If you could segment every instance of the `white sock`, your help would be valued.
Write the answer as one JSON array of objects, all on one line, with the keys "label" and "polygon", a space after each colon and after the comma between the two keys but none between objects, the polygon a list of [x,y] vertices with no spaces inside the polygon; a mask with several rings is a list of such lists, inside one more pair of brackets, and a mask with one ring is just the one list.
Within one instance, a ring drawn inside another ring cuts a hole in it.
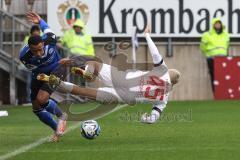
[{"label": "white sock", "polygon": [[65,92],[71,93],[73,89],[74,84],[68,82],[62,81],[61,80],[59,87],[58,85],[59,89],[60,89],[64,91]]},{"label": "white sock", "polygon": [[146,40],[148,44],[148,46],[150,50],[150,51],[153,61],[154,64],[159,64],[163,59],[158,50],[156,46],[152,40],[149,33],[146,33],[145,37],[146,35]]}]

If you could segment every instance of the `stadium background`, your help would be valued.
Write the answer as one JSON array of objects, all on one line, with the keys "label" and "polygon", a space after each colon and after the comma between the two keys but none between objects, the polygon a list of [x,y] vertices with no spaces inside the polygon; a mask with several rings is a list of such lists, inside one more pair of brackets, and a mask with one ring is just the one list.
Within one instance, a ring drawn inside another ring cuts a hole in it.
[{"label": "stadium background", "polygon": [[[119,105],[117,109],[97,120],[101,127],[101,133],[99,137],[90,141],[82,137],[80,131],[80,120],[74,121],[68,121],[67,133],[62,137],[60,143],[48,143],[52,132],[48,127],[39,122],[38,118],[32,113],[32,107],[20,104],[25,103],[27,95],[26,87],[27,73],[17,59],[23,40],[31,25],[25,19],[26,10],[32,9],[39,13],[46,21],[53,12],[48,13],[48,1],[55,2],[61,0],[0,0],[1,7],[0,16],[0,113],[5,113],[2,118],[0,114],[0,160],[21,160],[32,159],[39,160],[46,159],[50,160],[63,159],[73,160],[78,159],[85,159],[104,160],[108,159],[121,160],[126,159],[177,160],[182,159],[187,160],[208,159],[225,160],[231,158],[231,160],[239,160],[240,154],[240,132],[239,117],[240,113],[238,100],[214,101],[205,57],[200,52],[199,44],[201,34],[191,33],[181,36],[176,34],[172,37],[165,34],[155,34],[153,38],[163,55],[166,62],[170,68],[176,68],[182,72],[182,81],[175,87],[171,96],[171,100],[157,123],[150,125],[140,123],[140,118],[142,114],[150,111],[152,106],[148,104],[137,104],[133,107]],[[223,8],[225,15],[231,15],[229,2],[232,2],[232,8],[236,11],[232,17],[234,32],[231,39],[229,54],[235,56],[240,56],[240,43],[238,29],[238,18],[240,18],[240,3],[236,0],[137,0],[128,0],[127,4],[134,3],[140,5],[139,1],[149,3],[150,7],[157,6],[152,1],[159,1],[159,7],[166,5],[178,9],[179,5],[173,5],[172,2],[184,2],[184,8],[191,8],[197,13],[193,8],[204,7],[214,10]],[[102,58],[105,63],[111,63],[110,54],[124,52],[120,49],[109,51],[103,48],[110,42],[120,42],[124,40],[131,41],[131,30],[126,37],[93,37],[97,57]],[[144,62],[143,69],[150,68],[146,63],[152,61],[144,38],[139,33],[139,46],[137,50],[137,63]],[[240,61],[239,57],[232,59],[219,59],[219,72],[224,74],[227,70],[222,71],[224,66],[232,72],[238,82],[239,70],[232,70],[228,68]],[[71,112],[76,114],[96,108],[97,103],[74,104],[71,108]],[[128,55],[128,60],[132,61],[132,47],[124,51]],[[97,4],[101,0],[81,0],[85,1],[93,1]],[[225,16],[224,21],[227,25],[229,16]],[[115,0],[119,3],[127,0]],[[52,30],[56,30],[49,21]],[[211,18],[213,14],[211,10]]]},{"label": "stadium background", "polygon": [[[28,33],[30,24],[26,22],[25,15],[27,10],[32,9],[41,15],[44,19],[48,20],[47,5],[48,5],[47,0],[1,0],[0,28],[0,82],[0,104],[20,104],[25,102],[27,96],[26,89],[26,73],[23,69],[19,67],[19,63],[15,58],[13,61],[13,56],[18,57],[18,54],[21,47],[24,36]],[[177,68],[182,74],[182,78],[180,83],[173,92],[170,99],[173,100],[206,100],[213,99],[210,82],[210,78],[208,74],[206,61],[199,48],[200,37],[193,37],[189,36],[183,37],[173,37],[175,38],[167,37],[161,38],[161,33],[157,36],[155,36],[154,40],[162,53],[166,62],[170,68]],[[128,37],[117,38],[119,37],[93,37],[97,57],[100,57],[106,63],[110,63],[109,51],[104,50],[104,46],[110,41],[119,42],[122,40],[132,40]],[[137,50],[137,63],[142,63],[151,62],[151,58],[145,42],[143,38],[139,38],[139,46]],[[229,51],[231,56],[238,56],[240,53],[239,40],[235,33],[235,37],[231,39],[230,49]],[[131,54],[132,50],[130,47],[126,52],[128,55],[129,61],[131,61]],[[115,53],[121,52],[121,50],[116,50]],[[147,63],[144,69],[148,68]],[[240,15],[236,15],[240,17]],[[235,17],[236,21],[237,17]]]}]

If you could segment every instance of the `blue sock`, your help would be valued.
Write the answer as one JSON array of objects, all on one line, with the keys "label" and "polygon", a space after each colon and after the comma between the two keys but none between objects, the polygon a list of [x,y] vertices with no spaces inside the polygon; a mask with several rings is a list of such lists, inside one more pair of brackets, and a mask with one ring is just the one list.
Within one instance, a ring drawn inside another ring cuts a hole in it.
[{"label": "blue sock", "polygon": [[38,116],[38,117],[41,121],[50,127],[55,131],[57,130],[57,123],[53,118],[51,114],[52,113],[50,113],[44,109],[36,111],[33,112]]},{"label": "blue sock", "polygon": [[58,116],[56,117],[61,117],[63,113],[62,113],[61,109],[60,109],[55,101],[51,99],[50,98],[48,104],[45,108],[46,110],[54,115]]}]

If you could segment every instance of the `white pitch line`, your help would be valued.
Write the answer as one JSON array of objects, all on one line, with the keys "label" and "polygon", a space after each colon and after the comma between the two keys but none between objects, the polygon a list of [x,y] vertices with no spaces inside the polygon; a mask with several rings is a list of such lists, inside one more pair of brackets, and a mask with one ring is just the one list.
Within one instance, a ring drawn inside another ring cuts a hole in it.
[{"label": "white pitch line", "polygon": [[[46,136],[48,137],[42,138],[39,140],[29,144],[21,147],[22,148],[17,149],[14,151],[1,156],[0,155],[0,160],[6,160],[20,154],[32,149],[48,141],[51,136]],[[121,105],[117,107],[110,112],[103,115],[97,118],[98,119],[103,117],[118,110],[127,106],[129,105],[125,104],[123,105]],[[72,131],[78,127],[79,125],[79,123],[75,124],[66,130],[65,134]]]},{"label": "white pitch line", "polygon": [[[52,136],[48,136],[44,138],[42,138],[39,140],[30,144],[23,146],[20,148],[14,151],[1,156],[0,155],[0,160],[5,160],[13,157],[17,155],[25,152],[44,143],[48,141],[51,137]],[[78,124],[76,124],[72,126],[66,130],[65,134],[77,128],[78,126]]]}]

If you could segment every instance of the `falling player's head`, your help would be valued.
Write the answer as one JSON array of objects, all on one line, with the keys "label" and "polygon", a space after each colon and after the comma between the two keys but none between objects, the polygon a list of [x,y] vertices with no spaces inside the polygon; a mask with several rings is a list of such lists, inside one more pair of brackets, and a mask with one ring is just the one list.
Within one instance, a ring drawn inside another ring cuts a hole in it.
[{"label": "falling player's head", "polygon": [[170,78],[172,85],[174,85],[178,83],[181,75],[179,71],[175,69],[169,69],[168,72],[170,76]]},{"label": "falling player's head", "polygon": [[42,56],[44,53],[44,44],[41,36],[37,35],[33,36],[30,36],[29,41],[28,39],[28,44],[31,52],[34,56],[38,57],[42,57]]}]

